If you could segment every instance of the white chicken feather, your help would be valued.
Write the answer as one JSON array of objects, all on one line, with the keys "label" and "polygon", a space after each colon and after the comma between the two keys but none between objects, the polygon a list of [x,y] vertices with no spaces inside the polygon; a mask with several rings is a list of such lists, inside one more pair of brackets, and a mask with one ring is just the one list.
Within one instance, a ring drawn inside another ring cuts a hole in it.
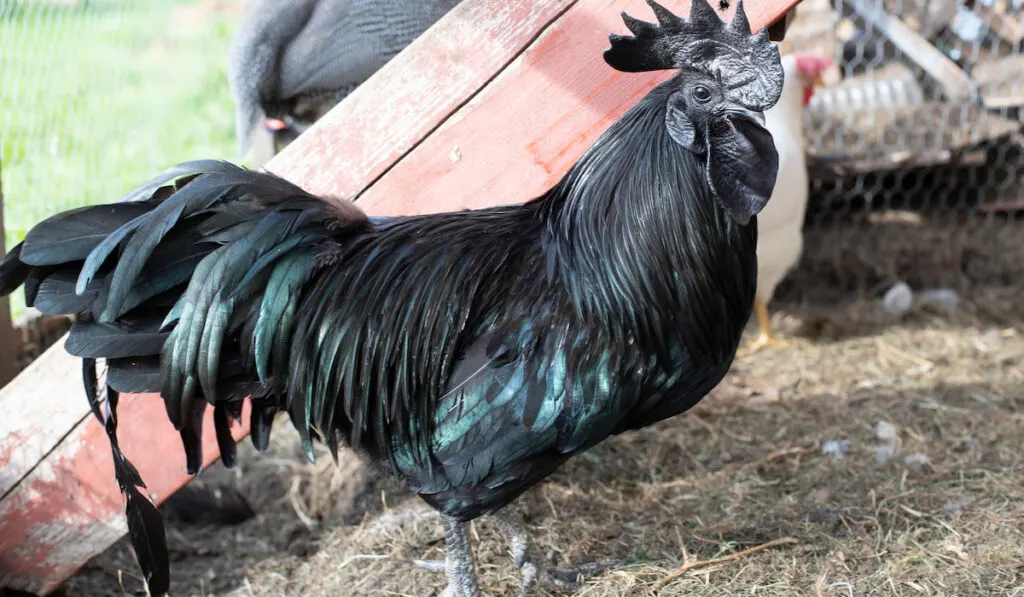
[{"label": "white chicken feather", "polygon": [[830,59],[802,54],[790,54],[782,57],[785,81],[780,101],[765,113],[766,126],[773,136],[779,157],[779,168],[776,184],[771,198],[758,216],[758,277],[755,310],[761,334],[747,350],[757,350],[770,344],[782,344],[772,333],[767,307],[777,286],[799,260],[803,246],[802,230],[809,194],[809,180],[806,162],[806,143],[803,125],[803,110],[812,95],[815,85],[821,84],[821,73],[833,63]]}]

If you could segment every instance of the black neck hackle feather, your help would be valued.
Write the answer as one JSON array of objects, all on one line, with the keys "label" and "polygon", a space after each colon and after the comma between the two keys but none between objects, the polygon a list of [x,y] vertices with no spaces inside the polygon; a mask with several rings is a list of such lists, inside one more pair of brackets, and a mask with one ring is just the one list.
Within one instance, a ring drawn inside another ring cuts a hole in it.
[{"label": "black neck hackle feather", "polygon": [[[675,84],[670,81],[657,87],[602,135],[543,201],[547,202],[550,249],[582,319],[592,321],[597,318],[610,335],[627,334],[663,356],[670,344],[665,334],[682,334],[681,344],[693,357],[718,363],[736,348],[720,339],[732,337],[736,330],[719,330],[708,322],[745,323],[753,300],[745,283],[757,266],[747,261],[750,247],[756,246],[756,226],[737,227],[716,204],[713,193],[703,182],[703,162],[674,143],[665,130],[665,100]],[[626,337],[615,337],[614,342],[626,342]]]},{"label": "black neck hackle feather", "polygon": [[[738,224],[708,174],[714,148],[684,148],[668,129],[669,102],[709,66],[684,63],[696,37],[719,44],[710,59],[727,55],[728,44],[741,44],[734,52],[755,57],[769,74],[775,68],[761,35],[744,34],[697,9],[686,22],[652,2],[659,26],[626,18],[636,38],[614,37],[606,61],[623,70],[665,66],[681,69],[677,76],[656,88],[607,130],[551,190],[526,204],[412,217],[370,218],[350,204],[314,197],[286,180],[214,160],[177,165],[126,195],[123,202],[60,213],[34,227],[0,264],[0,290],[8,292],[25,283],[27,300],[45,313],[79,314],[65,348],[82,359],[92,413],[107,427],[138,560],[155,594],[167,591],[167,554],[163,526],[138,474],[116,445],[117,392],[161,392],[169,419],[180,430],[190,474],[202,467],[201,427],[207,406],[212,406],[217,442],[225,465],[236,460],[231,429],[249,398],[252,443],[265,450],[275,413],[287,410],[311,459],[313,440],[322,440],[334,454],[345,443],[405,480],[421,497],[445,514],[462,521],[499,510],[575,455],[613,434],[643,427],[691,408],[718,383],[729,369],[753,303],[756,281],[756,224]],[[756,76],[741,84],[719,73],[727,98],[769,107],[782,81]],[[771,152],[752,142],[749,169],[772,170]],[[105,391],[95,381],[98,358],[107,364]]]}]

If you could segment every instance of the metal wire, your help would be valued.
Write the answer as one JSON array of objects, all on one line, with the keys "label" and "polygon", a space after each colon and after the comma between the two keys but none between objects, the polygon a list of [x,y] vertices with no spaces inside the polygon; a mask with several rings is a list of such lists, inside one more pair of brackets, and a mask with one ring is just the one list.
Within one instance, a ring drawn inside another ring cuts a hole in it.
[{"label": "metal wire", "polygon": [[[1020,264],[1024,193],[1024,142],[1021,113],[1024,100],[1024,2],[1020,0],[885,0],[804,0],[788,40],[797,51],[832,56],[841,79],[816,93],[804,114],[812,181],[802,262],[776,294],[789,299],[817,303],[876,296],[899,280],[921,289],[949,286],[964,289],[973,285],[1012,283],[1014,262]],[[915,38],[929,48],[907,53],[906,39]]]},{"label": "metal wire", "polygon": [[[0,161],[2,165],[6,243],[8,248],[20,241],[31,226],[57,212],[86,205],[114,201],[128,189],[175,162],[199,158],[233,158],[233,109],[224,71],[229,39],[241,10],[242,0],[0,0]],[[16,313],[24,310],[20,292],[11,298]]]}]

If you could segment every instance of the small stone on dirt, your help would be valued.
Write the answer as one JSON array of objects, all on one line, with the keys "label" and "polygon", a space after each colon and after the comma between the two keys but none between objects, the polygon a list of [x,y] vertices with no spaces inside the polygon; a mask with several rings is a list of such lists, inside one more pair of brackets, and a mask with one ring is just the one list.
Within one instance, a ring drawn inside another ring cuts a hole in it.
[{"label": "small stone on dirt", "polygon": [[905,457],[904,461],[907,467],[916,470],[918,470],[925,466],[930,464],[930,459],[926,454],[917,452],[918,453],[913,453]]},{"label": "small stone on dirt", "polygon": [[849,453],[852,446],[850,440],[844,439],[842,440],[827,440],[822,443],[821,449],[822,453],[827,454],[837,459],[845,457]]},{"label": "small stone on dirt", "polygon": [[910,287],[904,282],[899,282],[889,289],[884,296],[882,300],[882,306],[886,313],[898,317],[903,316],[911,310],[913,303],[913,293]]},{"label": "small stone on dirt", "polygon": [[880,421],[876,424],[875,433],[876,438],[882,441],[892,441],[898,437],[898,428],[891,423],[884,421]]}]

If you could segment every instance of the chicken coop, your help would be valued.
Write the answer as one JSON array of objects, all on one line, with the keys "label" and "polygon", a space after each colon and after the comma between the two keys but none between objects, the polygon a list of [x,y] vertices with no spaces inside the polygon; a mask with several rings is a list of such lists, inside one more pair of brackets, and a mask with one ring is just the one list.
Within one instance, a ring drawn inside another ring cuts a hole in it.
[{"label": "chicken coop", "polygon": [[[1024,0],[801,0],[781,49],[833,61],[801,113],[808,194],[800,260],[781,281],[768,307],[785,344],[740,356],[728,377],[695,412],[586,454],[525,501],[524,513],[570,547],[551,556],[569,560],[582,552],[629,562],[588,586],[589,595],[716,595],[762,587],[781,595],[1015,595],[1024,591],[1024,511],[1021,424],[1024,390],[1024,134]],[[595,138],[663,76],[617,76],[600,58],[610,32],[621,32],[620,10],[648,18],[641,0],[464,0],[265,166],[313,193],[353,199],[371,215],[416,214],[520,202],[555,183]],[[231,36],[243,18],[246,0],[0,0],[0,242],[0,255],[22,241],[32,225],[62,210],[110,202],[175,162],[206,158],[237,160],[232,99],[225,71]],[[438,556],[438,536],[400,486],[373,478],[356,458],[342,455],[337,466],[320,446],[316,464],[306,464],[299,441],[279,432],[267,458],[240,446],[238,469],[227,471],[208,448],[202,476],[188,487],[237,497],[247,514],[232,522],[197,514],[179,489],[189,482],[179,441],[156,395],[124,395],[118,413],[120,442],[166,514],[175,575],[170,593],[225,597],[323,594],[434,594],[444,583],[392,565]],[[73,318],[45,316],[25,305],[20,290],[0,305],[0,408],[9,414],[0,421],[0,594],[146,595],[127,539],[122,496],[114,479],[107,436],[81,394],[81,364],[62,349]],[[767,25],[792,5],[792,0],[746,0],[754,25]],[[511,591],[518,587],[507,571],[491,565],[480,576]],[[476,528],[492,555],[503,549],[483,524]],[[646,542],[636,550],[608,526]],[[209,415],[203,433],[211,449],[217,444]],[[237,441],[250,431],[245,424],[232,430]],[[680,13],[689,1],[665,1]],[[131,425],[154,418],[162,427]]]},{"label": "chicken coop", "polygon": [[1012,285],[1020,253],[1017,248],[1022,200],[1021,104],[1024,99],[1024,5],[1013,0],[962,2],[953,0],[872,2],[809,0],[800,4],[799,21],[789,40],[800,50],[836,58],[830,86],[817,92],[806,109],[805,126],[812,192],[806,224],[807,245],[801,272],[812,277],[804,287],[836,291],[830,300],[883,296],[884,291],[901,282],[918,291]]}]

